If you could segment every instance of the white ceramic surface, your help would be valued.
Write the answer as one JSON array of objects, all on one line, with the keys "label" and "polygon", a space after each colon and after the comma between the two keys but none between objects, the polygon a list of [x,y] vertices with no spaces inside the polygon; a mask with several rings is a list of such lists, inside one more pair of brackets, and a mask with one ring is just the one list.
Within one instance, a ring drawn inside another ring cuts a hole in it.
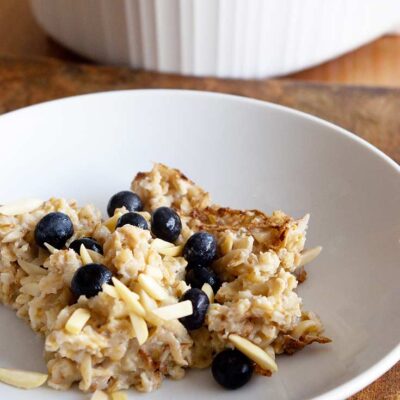
[{"label": "white ceramic surface", "polygon": [[[151,161],[160,161],[182,169],[187,175],[209,190],[217,202],[235,207],[258,208],[268,212],[280,208],[295,216],[312,212],[307,246],[323,245],[324,252],[309,268],[309,278],[299,289],[306,307],[320,314],[333,343],[328,345],[312,345],[293,357],[278,357],[279,372],[271,378],[256,377],[250,384],[235,392],[223,391],[213,381],[209,371],[191,372],[182,382],[166,381],[160,390],[142,397],[148,399],[214,399],[335,400],[344,398],[365,386],[393,365],[400,357],[400,266],[400,170],[399,166],[373,147],[355,136],[333,125],[296,111],[249,99],[208,93],[169,91],[127,91],[83,96],[37,105],[0,117],[0,134],[3,151],[0,160],[0,203],[26,196],[46,198],[53,195],[76,198],[80,203],[91,202],[104,209],[110,195],[129,186],[132,177],[137,171],[151,168]],[[40,341],[12,311],[0,306],[0,366],[45,370]],[[76,392],[57,393],[46,387],[28,393],[31,400],[80,399]],[[29,398],[27,393],[1,384],[0,398],[10,400]],[[131,390],[130,399],[138,395]]]},{"label": "white ceramic surface", "polygon": [[394,0],[195,0],[31,0],[34,13],[40,25],[52,36],[61,43],[83,55],[101,62],[128,65],[152,70],[174,72],[183,74],[249,78],[282,75],[320,63],[350,50],[394,29],[400,22],[400,1]]}]

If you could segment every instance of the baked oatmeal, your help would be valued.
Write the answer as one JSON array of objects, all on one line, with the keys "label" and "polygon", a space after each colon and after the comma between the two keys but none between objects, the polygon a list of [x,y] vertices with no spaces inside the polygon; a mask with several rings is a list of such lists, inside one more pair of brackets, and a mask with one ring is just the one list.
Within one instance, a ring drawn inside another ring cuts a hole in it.
[{"label": "baked oatmeal", "polygon": [[132,182],[131,191],[119,192],[109,200],[107,220],[92,204],[81,208],[74,201],[52,198],[46,202],[32,201],[0,207],[0,298],[45,338],[45,357],[48,369],[48,384],[55,389],[67,389],[76,382],[82,391],[113,392],[133,386],[139,391],[149,392],[158,388],[165,377],[180,379],[184,377],[186,369],[211,367],[214,378],[223,386],[233,389],[246,383],[254,372],[268,376],[277,371],[276,355],[283,353],[291,354],[312,342],[327,343],[321,322],[315,314],[302,308],[302,302],[296,291],[297,284],[305,279],[304,265],[317,256],[321,248],[304,250],[309,214],[297,220],[278,210],[269,215],[257,210],[236,210],[213,204],[209,194],[178,171],[158,163],[150,172],[138,173]]}]

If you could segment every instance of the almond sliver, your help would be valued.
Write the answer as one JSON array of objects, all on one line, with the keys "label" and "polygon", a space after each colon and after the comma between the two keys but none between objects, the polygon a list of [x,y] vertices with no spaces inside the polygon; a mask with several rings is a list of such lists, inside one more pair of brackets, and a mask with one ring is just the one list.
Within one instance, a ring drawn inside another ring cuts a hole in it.
[{"label": "almond sliver", "polygon": [[87,309],[79,308],[72,313],[65,326],[66,331],[72,334],[76,334],[80,333],[84,326],[90,318],[90,313]]},{"label": "almond sliver", "polygon": [[119,218],[123,215],[121,212],[116,212],[114,215],[103,223],[109,230],[110,232],[114,232],[117,223]]},{"label": "almond sliver", "polygon": [[90,249],[86,249],[90,257],[93,261],[93,262],[101,264],[102,262],[103,264],[104,256],[99,253]]},{"label": "almond sliver", "polygon": [[114,400],[128,400],[126,393],[125,393],[121,391],[119,391],[111,393],[111,399]]},{"label": "almond sliver", "polygon": [[84,244],[81,244],[80,249],[80,255],[83,265],[85,265],[93,263],[93,261],[88,252]]},{"label": "almond sliver", "polygon": [[102,287],[102,291],[111,297],[115,298],[119,298],[118,294],[114,286],[108,284],[104,284]]},{"label": "almond sliver", "polygon": [[181,255],[183,250],[184,245],[177,245],[179,246],[170,247],[158,250],[158,253],[165,256],[176,257]]},{"label": "almond sliver", "polygon": [[135,313],[143,318],[145,315],[145,310],[142,305],[138,302],[139,296],[132,291],[116,278],[113,276],[112,281],[117,292],[119,297],[123,300],[127,307],[130,311]]},{"label": "almond sliver", "polygon": [[162,319],[168,321],[166,320],[178,319],[183,317],[188,316],[193,314],[193,308],[191,300],[185,300],[185,301],[170,305],[162,307],[152,310],[153,314]]},{"label": "almond sliver", "polygon": [[304,266],[312,261],[321,253],[322,249],[322,247],[320,246],[319,246],[309,249],[303,251],[300,256],[300,261],[298,267]]},{"label": "almond sliver", "polygon": [[168,293],[155,279],[148,275],[141,273],[138,277],[138,282],[141,287],[153,298],[157,300],[164,300],[168,297]]},{"label": "almond sliver", "polygon": [[108,400],[108,394],[101,390],[96,390],[93,394],[90,400]]},{"label": "almond sliver", "polygon": [[230,342],[240,351],[257,364],[263,369],[272,372],[276,372],[278,369],[274,359],[263,350],[259,347],[254,344],[250,341],[238,335],[234,334],[230,334],[229,337]]},{"label": "almond sliver", "polygon": [[163,324],[163,320],[158,317],[152,313],[152,310],[157,308],[157,304],[155,300],[151,297],[142,289],[139,290],[140,301],[146,311],[145,320],[154,326],[158,326]]},{"label": "almond sliver", "polygon": [[35,264],[22,260],[18,260],[18,263],[23,270],[29,275],[45,275],[47,272],[47,270]]},{"label": "almond sliver", "polygon": [[43,203],[43,201],[38,199],[30,198],[32,199],[24,199],[20,200],[1,206],[0,207],[0,214],[10,216],[19,215],[33,211],[40,207]]},{"label": "almond sliver", "polygon": [[132,326],[136,337],[138,341],[139,345],[141,345],[145,343],[148,337],[149,332],[148,331],[147,325],[145,321],[142,317],[138,316],[134,313],[130,313],[129,315]]},{"label": "almond sliver", "polygon": [[163,240],[158,238],[157,238],[153,240],[150,247],[158,252],[163,249],[175,247],[175,245],[174,244]]},{"label": "almond sliver", "polygon": [[150,311],[156,308],[157,308],[157,302],[150,296],[149,296],[145,290],[141,288],[138,292],[140,297],[140,301],[146,311]]},{"label": "almond sliver", "polygon": [[47,381],[48,375],[46,374],[39,373],[12,369],[0,368],[0,381],[7,384],[20,388],[25,389],[31,389],[36,388],[42,385]]},{"label": "almond sliver", "polygon": [[204,293],[205,292],[209,299],[210,304],[214,302],[214,293],[212,288],[209,283],[204,283],[201,289]]},{"label": "almond sliver", "polygon": [[51,254],[53,254],[59,250],[57,249],[51,245],[46,242],[45,241],[44,245],[48,250]]}]

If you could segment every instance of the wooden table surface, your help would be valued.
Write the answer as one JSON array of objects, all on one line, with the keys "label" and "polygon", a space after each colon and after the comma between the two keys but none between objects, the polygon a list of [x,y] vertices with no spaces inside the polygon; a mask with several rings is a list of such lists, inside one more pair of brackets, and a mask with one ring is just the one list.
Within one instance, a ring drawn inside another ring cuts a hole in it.
[{"label": "wooden table surface", "polygon": [[[400,89],[376,88],[314,84],[309,81],[318,81],[350,84],[400,86],[400,37],[385,37],[338,59],[279,80],[261,81],[223,81],[215,79],[199,79],[132,71],[105,67],[85,66],[57,61],[31,59],[26,56],[46,56],[74,62],[85,61],[47,38],[33,20],[26,0],[0,0],[0,114],[5,112],[42,101],[76,94],[121,88],[136,88],[159,87],[219,91],[267,100],[305,111],[331,121],[356,133],[382,150],[400,163]],[[400,363],[370,386],[351,398],[351,400],[400,400]],[[3,55],[13,55],[18,57],[10,58]]]}]

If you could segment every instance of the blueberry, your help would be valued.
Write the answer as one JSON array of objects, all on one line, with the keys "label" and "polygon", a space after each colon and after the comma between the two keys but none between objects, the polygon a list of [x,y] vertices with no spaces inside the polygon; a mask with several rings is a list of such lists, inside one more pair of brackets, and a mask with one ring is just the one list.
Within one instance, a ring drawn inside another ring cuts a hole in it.
[{"label": "blueberry", "polygon": [[219,353],[214,359],[212,363],[212,373],[215,380],[222,386],[228,389],[236,389],[246,384],[251,379],[253,371],[253,363],[243,354],[240,351],[228,349]]},{"label": "blueberry", "polygon": [[180,301],[190,300],[192,302],[193,310],[193,314],[179,319],[180,322],[184,325],[187,330],[194,330],[199,328],[203,325],[209,304],[209,299],[207,295],[201,290],[197,288],[192,288],[185,292]]},{"label": "blueberry", "polygon": [[79,254],[80,252],[80,248],[82,244],[84,245],[86,249],[94,251],[100,254],[103,254],[103,250],[101,245],[95,240],[89,237],[82,237],[84,238],[77,239],[72,242],[69,246],[69,248],[74,250],[75,252]]},{"label": "blueberry", "polygon": [[102,285],[106,283],[111,284],[112,273],[107,267],[101,264],[92,263],[79,268],[75,273],[72,279],[71,284],[71,290],[74,295],[78,298],[79,296],[84,295],[88,298],[95,296],[102,290]]},{"label": "blueberry", "polygon": [[212,288],[215,294],[217,292],[221,285],[220,281],[217,275],[212,269],[208,267],[204,267],[200,265],[193,265],[189,264],[186,268],[186,272],[185,279],[186,283],[191,285],[192,288],[197,288],[201,289],[204,283],[208,283]]},{"label": "blueberry", "polygon": [[166,207],[161,207],[153,211],[151,228],[154,235],[159,238],[169,242],[173,242],[179,237],[182,227],[181,220],[179,216],[172,208]]},{"label": "blueberry", "polygon": [[215,238],[213,235],[206,232],[197,232],[190,237],[185,245],[183,252],[184,257],[189,263],[193,264],[197,264],[205,266],[209,265],[213,261],[216,256],[217,250],[217,243]]},{"label": "blueberry", "polygon": [[147,222],[144,217],[137,213],[133,212],[129,212],[121,216],[118,220],[116,227],[121,227],[127,224],[129,224],[138,227],[142,229],[147,230],[149,229]]},{"label": "blueberry", "polygon": [[129,211],[143,211],[143,206],[142,201],[138,195],[130,191],[120,191],[112,196],[109,201],[107,207],[107,212],[110,217],[114,215],[115,209],[119,208],[124,207]]},{"label": "blueberry", "polygon": [[51,212],[43,217],[37,224],[35,230],[34,235],[36,243],[41,247],[45,248],[44,243],[47,243],[56,248],[61,249],[65,244],[68,239],[73,235],[74,231],[73,225],[71,220],[68,215],[60,212]]}]

